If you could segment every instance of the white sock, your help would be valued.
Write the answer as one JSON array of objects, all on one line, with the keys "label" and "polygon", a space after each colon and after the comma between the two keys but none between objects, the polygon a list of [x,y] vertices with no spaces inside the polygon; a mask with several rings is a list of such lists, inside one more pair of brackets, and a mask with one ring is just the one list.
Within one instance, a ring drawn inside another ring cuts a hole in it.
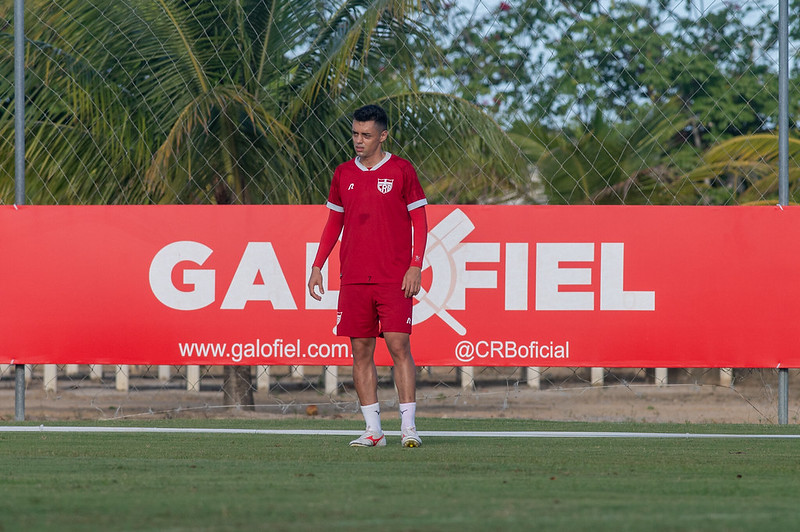
[{"label": "white sock", "polygon": [[370,430],[374,432],[382,433],[380,417],[380,406],[377,402],[370,405],[362,405],[361,410],[366,423],[367,430]]},{"label": "white sock", "polygon": [[400,403],[399,407],[401,418],[401,430],[405,430],[406,428],[410,428],[415,427],[415,420],[416,402],[412,402],[410,403]]}]

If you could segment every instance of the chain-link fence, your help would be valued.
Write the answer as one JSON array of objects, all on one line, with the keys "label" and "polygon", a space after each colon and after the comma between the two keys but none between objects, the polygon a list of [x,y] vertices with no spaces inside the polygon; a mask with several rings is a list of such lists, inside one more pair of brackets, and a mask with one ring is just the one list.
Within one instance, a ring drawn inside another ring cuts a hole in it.
[{"label": "chain-link fence", "polygon": [[[390,112],[389,150],[415,162],[430,203],[741,205],[778,202],[778,1],[654,0],[511,1],[333,0],[270,2],[255,0],[25,0],[26,202],[32,204],[299,204],[324,202],[335,165],[351,157],[349,113],[361,104],[378,102]],[[552,399],[554,418],[580,418],[576,405],[608,407],[589,416],[601,419],[775,421],[775,370],[543,368],[419,368],[421,413],[445,409],[445,415],[543,415]],[[237,405],[224,405],[221,367],[67,366],[28,367],[30,416],[115,417],[138,414],[168,415],[241,411]],[[255,412],[345,415],[357,411],[348,367],[252,367],[249,377],[255,396]],[[10,1],[0,7],[0,204],[14,204],[14,12]],[[790,29],[790,114],[798,108],[798,28]],[[789,202],[797,201],[799,143],[792,122],[789,143]],[[708,394],[726,398],[735,415],[710,415]],[[651,415],[693,400],[697,399],[696,414]],[[391,368],[382,368],[382,400],[392,402]],[[0,394],[13,388],[13,369],[0,368]],[[644,394],[665,403],[635,410]],[[800,2],[790,2],[792,20],[800,11]]]},{"label": "chain-link fence", "polygon": [[[420,415],[451,417],[504,417],[572,421],[622,421],[688,423],[777,423],[778,383],[777,370],[684,368],[664,370],[633,368],[475,368],[421,367],[418,372],[417,399]],[[88,419],[123,419],[299,416],[345,418],[361,418],[349,366],[337,369],[319,366],[252,366],[254,406],[226,405],[223,396],[224,368],[217,366],[143,366],[27,365],[26,416],[40,420]],[[0,367],[0,418],[12,420],[14,388],[13,366]],[[390,368],[381,367],[379,371],[379,399],[387,412],[398,406]],[[796,386],[791,388],[789,418],[790,423],[800,422],[799,394]],[[797,370],[791,370],[790,379],[797,382]]]}]

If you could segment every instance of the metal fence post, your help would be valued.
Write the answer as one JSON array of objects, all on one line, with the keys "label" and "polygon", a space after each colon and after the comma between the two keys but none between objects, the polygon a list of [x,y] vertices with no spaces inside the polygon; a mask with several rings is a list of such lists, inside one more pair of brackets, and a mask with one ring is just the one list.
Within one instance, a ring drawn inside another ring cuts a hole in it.
[{"label": "metal fence post", "polygon": [[788,369],[784,368],[779,369],[778,397],[779,401],[778,410],[778,422],[780,425],[784,425],[788,423]]},{"label": "metal fence post", "polygon": [[[15,94],[15,202],[19,206],[25,203],[25,139],[24,135],[25,125],[24,111],[25,107],[24,74],[24,60],[25,56],[24,37],[24,0],[15,0],[14,9],[14,72]],[[16,364],[15,369],[15,420],[20,421],[24,420],[25,414],[25,364]]]},{"label": "metal fence post", "polygon": [[[789,146],[788,139],[789,128],[788,111],[788,76],[789,72],[788,51],[788,19],[789,15],[788,0],[780,0],[779,5],[779,116],[778,124],[779,146],[779,201],[782,206],[788,205],[788,150]],[[778,419],[779,424],[788,424],[788,368],[779,368]]]}]

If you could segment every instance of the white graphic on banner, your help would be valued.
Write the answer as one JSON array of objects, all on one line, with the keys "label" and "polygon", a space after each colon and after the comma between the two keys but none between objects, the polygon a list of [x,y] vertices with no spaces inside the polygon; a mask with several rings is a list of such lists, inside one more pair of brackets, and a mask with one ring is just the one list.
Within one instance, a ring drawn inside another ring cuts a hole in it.
[{"label": "white graphic on banner", "polygon": [[627,291],[623,290],[624,252],[624,243],[601,243],[601,265],[600,310],[622,310],[655,311],[655,291]]},{"label": "white graphic on banner", "polygon": [[[429,232],[423,269],[431,267],[432,279],[429,290],[421,290],[414,311],[414,324],[421,323],[435,315],[460,335],[466,335],[466,328],[448,310],[466,310],[466,289],[497,289],[497,271],[467,268],[467,263],[491,263],[500,261],[501,243],[475,243],[463,241],[476,227],[463,211],[455,209]],[[588,264],[595,261],[595,243],[537,243],[535,310],[594,311],[595,293],[589,288],[592,283],[592,271]],[[600,243],[600,310],[655,311],[655,291],[627,291],[623,289],[624,243]],[[507,242],[505,246],[505,268],[504,311],[528,310],[528,243]],[[568,267],[561,264],[571,262],[586,262],[586,267]],[[576,289],[561,291],[561,286],[588,287],[583,292]]]},{"label": "white graphic on banner", "polygon": [[[536,310],[565,311],[591,311],[595,309],[595,294],[589,287],[592,283],[592,270],[589,264],[595,261],[595,243],[537,243],[536,275]],[[623,286],[624,260],[624,243],[600,243],[600,310],[655,311],[655,291],[624,291]],[[561,262],[586,263],[586,266],[561,267]],[[560,291],[561,286],[585,287],[581,290]]]},{"label": "white graphic on banner", "polygon": [[[321,269],[324,291],[319,301],[313,298],[307,290],[304,290],[305,296],[305,309],[337,309],[339,290],[332,290],[329,286],[329,266],[327,260]],[[319,245],[318,243],[312,242],[308,242],[306,246],[305,264],[306,278],[310,275]]]},{"label": "white graphic on banner", "polygon": [[[213,252],[207,245],[192,241],[178,241],[167,245],[156,254],[151,263],[149,271],[149,278],[151,289],[155,297],[166,306],[178,310],[188,311],[201,309],[210,305],[215,301],[216,281],[216,273],[214,269],[188,268],[183,270],[183,283],[192,287],[189,291],[181,290],[172,283],[172,271],[182,262],[192,262],[199,266],[203,265]],[[270,301],[274,309],[286,309],[293,310],[297,308],[275,252],[270,242],[249,242],[240,260],[233,278],[229,285],[220,308],[224,309],[239,310],[244,309],[248,301]],[[259,275],[264,283],[255,282]]]},{"label": "white graphic on banner", "polygon": [[188,269],[183,270],[183,283],[194,288],[188,291],[178,289],[172,282],[172,271],[176,265],[184,261],[202,265],[212,253],[212,249],[201,243],[190,241],[180,241],[171,243],[163,248],[156,254],[151,263],[149,273],[149,278],[151,289],[156,298],[165,305],[176,310],[196,310],[207,306],[214,302],[215,271],[211,270]]},{"label": "white graphic on banner", "polygon": [[[297,309],[296,305],[271,242],[249,242],[242,257],[221,305],[220,309],[244,309],[248,301],[268,301],[272,303],[274,309]],[[264,283],[255,282],[259,274]]]},{"label": "white graphic on banner", "polygon": [[441,319],[456,332],[462,336],[466,334],[466,328],[451,315],[447,310],[464,310],[466,306],[466,288],[488,288],[493,289],[497,287],[497,271],[466,270],[466,264],[470,262],[499,262],[500,243],[466,243],[462,240],[476,228],[464,212],[459,209],[455,209],[429,232],[423,268],[431,267],[432,279],[429,291],[422,289],[417,297],[419,301],[414,308],[414,324],[420,323],[435,315]]},{"label": "white graphic on banner", "polygon": [[[530,266],[529,242],[464,242],[476,227],[461,209],[456,208],[429,231],[423,269],[431,268],[431,284],[418,293],[413,315],[413,323],[418,324],[436,316],[459,335],[464,336],[468,330],[451,311],[466,311],[467,290],[497,290],[499,273],[504,273],[503,311],[528,311],[530,286],[535,285],[534,311],[594,311],[598,301],[600,311],[655,311],[655,291],[633,291],[624,289],[624,244],[619,242],[536,242],[535,265]],[[215,303],[216,270],[203,266],[214,251],[202,243],[191,241],[179,241],[168,244],[156,253],[150,265],[149,277],[152,294],[167,307],[184,311],[199,310]],[[248,302],[269,302],[275,310],[296,310],[297,306],[275,250],[271,242],[248,242],[220,305],[220,310],[244,310]],[[312,299],[305,289],[305,309],[337,309],[339,291],[328,289],[327,264],[322,271],[326,289],[321,302]],[[310,272],[318,245],[306,242],[305,247],[306,279]],[[196,267],[182,267],[182,286],[173,285],[173,272],[182,263],[193,263]],[[593,272],[599,272],[599,282],[592,280]],[[529,282],[529,275],[535,272],[535,280]]]}]

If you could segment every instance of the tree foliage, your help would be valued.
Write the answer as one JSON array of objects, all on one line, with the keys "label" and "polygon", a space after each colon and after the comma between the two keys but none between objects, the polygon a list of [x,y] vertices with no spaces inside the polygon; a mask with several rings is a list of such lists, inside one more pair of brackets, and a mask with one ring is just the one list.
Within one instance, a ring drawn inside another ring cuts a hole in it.
[{"label": "tree foliage", "polygon": [[[521,174],[514,147],[495,122],[474,105],[451,95],[420,90],[413,68],[418,50],[407,43],[428,43],[425,29],[419,23],[421,5],[415,0],[312,0],[301,2],[250,0],[65,0],[57,3],[40,0],[29,0],[27,12],[28,193],[35,203],[291,203],[322,202],[334,166],[352,156],[349,113],[361,104],[377,101],[389,108],[393,135],[407,143],[391,145],[418,164],[425,182],[441,201],[467,201],[475,195],[465,189],[453,190],[434,186],[446,166],[450,171],[475,170],[482,181],[507,187]],[[13,26],[7,25],[0,35],[0,103],[12,104]],[[11,176],[11,145],[3,142],[0,153],[4,174]],[[0,135],[13,139],[11,112],[0,117]],[[469,127],[459,127],[455,136],[448,128],[469,121]],[[10,20],[10,9],[3,6],[1,16]],[[424,142],[407,142],[424,133]]]},{"label": "tree foliage", "polygon": [[502,116],[505,123],[518,119],[539,121],[554,129],[592,122],[598,110],[612,121],[626,122],[640,110],[679,100],[692,120],[697,149],[729,136],[774,128],[777,107],[775,46],[776,10],[761,1],[717,4],[703,13],[681,7],[692,3],[662,0],[600,1],[525,0],[493,3],[488,10],[470,10],[451,3],[440,31],[451,36],[442,54],[447,58],[440,78],[455,80],[454,91]]},{"label": "tree foliage", "polygon": [[[705,10],[686,0],[494,0],[423,2],[416,0],[310,0],[294,2],[255,0],[63,0],[59,2],[28,0],[28,193],[34,203],[244,203],[316,203],[324,200],[333,166],[351,157],[349,112],[363,103],[379,102],[390,111],[390,151],[413,160],[432,202],[725,203],[740,196],[725,193],[736,179],[728,169],[716,177],[696,178],[699,167],[710,173],[716,144],[773,133],[777,120],[777,12],[766,0],[710,3]],[[7,21],[0,34],[0,202],[12,197],[12,53],[11,7],[2,6],[0,17]],[[774,191],[747,180],[750,193]],[[800,13],[800,0],[791,0],[792,14]],[[800,33],[791,27],[791,38],[800,41]]]},{"label": "tree foliage", "polygon": [[609,122],[599,110],[591,122],[568,130],[551,130],[519,122],[512,129],[512,136],[522,148],[542,182],[549,202],[556,204],[665,204],[678,203],[680,198],[676,186],[681,177],[665,156],[674,145],[676,134],[684,128],[687,122],[674,104],[644,112],[622,124]]},{"label": "tree foliage", "polygon": [[[778,135],[771,133],[764,133],[734,137],[716,145],[704,153],[702,164],[687,175],[688,180],[693,183],[701,193],[703,202],[707,204],[758,204],[762,203],[775,204],[778,197],[779,178],[778,173],[779,144]],[[800,140],[790,136],[788,146],[788,166],[789,202],[800,203]]]}]

